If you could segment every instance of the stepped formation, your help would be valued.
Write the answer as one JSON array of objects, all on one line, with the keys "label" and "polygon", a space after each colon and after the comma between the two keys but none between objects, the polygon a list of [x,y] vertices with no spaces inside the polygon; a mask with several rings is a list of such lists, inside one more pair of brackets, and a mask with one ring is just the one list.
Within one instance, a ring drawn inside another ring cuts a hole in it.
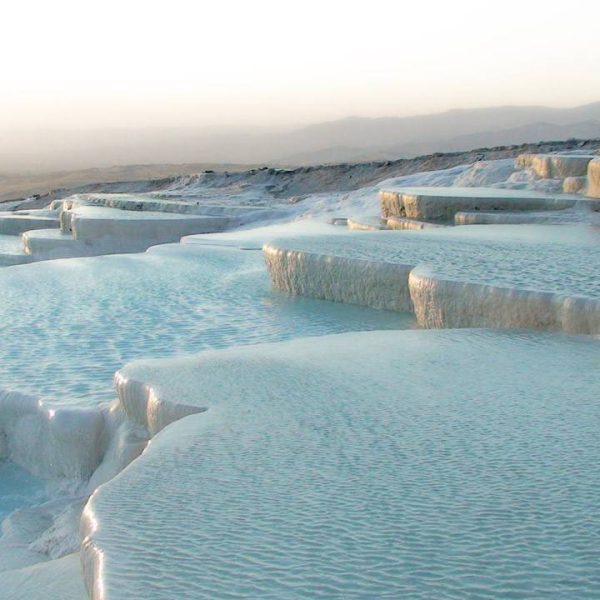
[{"label": "stepped formation", "polygon": [[275,287],[288,293],[391,310],[414,311],[419,324],[424,327],[505,327],[559,330],[575,333],[600,333],[600,234],[586,226],[561,226],[546,227],[543,234],[563,241],[556,243],[534,237],[537,230],[515,231],[509,226],[486,226],[465,236],[463,228],[434,230],[429,232],[389,232],[294,238],[285,238],[267,243],[264,247],[265,260]]},{"label": "stepped formation", "polygon": [[600,198],[600,159],[597,153],[582,153],[571,154],[522,154],[517,159],[517,165],[523,168],[530,169],[539,179],[555,180],[562,183],[562,190],[567,193],[582,193],[594,198]]},{"label": "stepped formation", "polygon": [[[537,191],[499,187],[486,188],[478,187],[416,187],[384,188],[379,192],[381,213],[379,229],[422,229],[432,225],[447,225],[552,222],[557,219],[555,211],[563,211],[558,220],[570,209],[584,206],[593,211],[600,211],[600,203],[593,198],[600,198],[600,159],[597,154],[522,154],[516,160],[514,164],[532,179],[547,180],[553,184],[554,191]],[[515,178],[514,185],[519,186],[521,180]],[[375,217],[369,217],[369,223],[374,222]],[[357,218],[351,218],[354,223],[361,220]],[[360,227],[365,230],[374,227]]]},{"label": "stepped formation", "polygon": [[480,330],[353,333],[205,353],[196,357],[131,363],[116,375],[120,401],[146,410],[147,406],[200,411],[165,428],[136,462],[93,494],[82,517],[82,562],[87,586],[92,600],[121,600],[142,596],[149,600],[237,597],[256,598],[312,598],[321,593],[330,598],[412,597],[500,597],[509,588],[513,596],[530,596],[531,590],[547,589],[560,598],[584,597],[597,581],[596,514],[582,525],[579,516],[589,508],[590,485],[595,485],[598,447],[596,397],[599,347],[594,340],[520,332],[508,334]]},{"label": "stepped formation", "polygon": [[481,188],[406,188],[395,190],[383,190],[380,194],[381,208],[383,218],[402,216],[413,220],[451,222],[457,212],[464,210],[525,211],[545,209],[550,210],[560,210],[574,206],[579,199],[518,190],[505,190]]},{"label": "stepped formation", "polygon": [[588,174],[587,178],[588,184],[588,193],[591,197],[600,198],[600,159],[595,159],[590,162],[588,168]]},{"label": "stepped formation", "polygon": [[180,241],[181,237],[193,234],[217,232],[262,218],[274,212],[267,208],[258,207],[197,203],[145,196],[133,196],[125,194],[84,194],[53,202],[46,209],[32,209],[0,213],[0,235],[13,237],[0,246],[0,266],[20,264],[41,260],[120,253],[142,252],[154,245]]},{"label": "stepped formation", "polygon": [[[533,180],[556,180],[558,187],[563,187],[566,180],[585,176],[587,195],[487,187],[383,187],[379,193],[381,213],[380,217],[350,217],[347,221],[349,231],[363,230],[371,233],[277,239],[264,245],[265,260],[275,288],[294,294],[397,311],[413,311],[421,327],[498,327],[558,330],[574,333],[600,334],[600,290],[594,282],[600,279],[599,222],[600,201],[593,198],[599,160],[596,154],[521,155],[515,163]],[[479,225],[487,227],[455,227],[451,225]]]},{"label": "stepped formation", "polygon": [[[593,179],[598,159],[576,155],[577,160],[524,160],[516,173],[511,160],[490,169],[484,164],[383,183],[357,192],[258,207],[197,196],[94,194],[74,196],[36,212],[8,214],[0,240],[1,257],[19,256],[18,243],[26,243],[26,260],[94,253],[135,252],[154,244],[182,240],[135,255],[43,263],[0,271],[6,331],[0,354],[4,368],[1,387],[25,388],[23,392],[0,392],[0,455],[38,476],[80,482],[73,504],[53,503],[33,525],[19,511],[5,521],[0,551],[0,590],[24,586],[14,598],[28,594],[30,576],[56,584],[45,587],[51,600],[82,596],[78,575],[80,554],[87,593],[94,600],[247,597],[257,598],[480,597],[551,595],[562,598],[592,597],[598,585],[597,513],[588,510],[596,495],[598,342],[594,338],[551,333],[600,334],[600,233]],[[580,178],[586,160],[585,184],[576,194],[560,192]],[[43,365],[35,357],[40,339],[48,353]],[[321,222],[292,218],[321,210]],[[115,369],[116,402],[106,383]],[[283,214],[289,222],[267,225],[269,217]],[[368,215],[379,194],[380,215]],[[235,229],[263,219],[263,227]],[[54,395],[62,405],[41,402]]]},{"label": "stepped formation", "polygon": [[540,178],[549,179],[563,179],[571,177],[583,177],[587,175],[588,170],[588,166],[591,160],[597,158],[597,154],[522,154],[517,159],[517,165],[523,168],[531,168]]},{"label": "stepped formation", "polygon": [[[223,176],[207,173],[202,176],[164,182],[165,187],[154,193],[137,194],[119,193],[84,193],[53,201],[44,208],[0,213],[0,235],[22,237],[21,247],[8,242],[0,250],[0,267],[46,259],[97,255],[118,252],[140,252],[153,245],[178,241],[181,237],[192,234],[216,232],[269,218],[285,217],[289,212],[282,200],[257,204],[251,188],[246,185],[242,175]],[[386,187],[380,190],[381,216],[348,216],[346,223],[354,230],[420,230],[442,225],[486,223],[548,222],[548,216],[534,214],[540,211],[566,211],[582,203],[587,196],[591,211],[600,206],[600,158],[589,150],[572,154],[524,154],[517,158],[516,165],[531,177],[546,181],[570,193],[532,191],[523,189],[461,187]],[[271,180],[281,172],[267,169],[250,172],[267,199],[285,193],[283,188],[278,192]],[[305,179],[313,173],[309,168],[301,171]],[[342,173],[353,171],[346,165]],[[213,186],[204,190],[203,184]]]}]

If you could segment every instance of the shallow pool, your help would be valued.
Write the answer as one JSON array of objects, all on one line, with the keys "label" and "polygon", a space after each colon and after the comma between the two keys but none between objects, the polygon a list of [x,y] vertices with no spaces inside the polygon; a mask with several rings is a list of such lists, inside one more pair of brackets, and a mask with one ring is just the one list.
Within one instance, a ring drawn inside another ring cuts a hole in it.
[{"label": "shallow pool", "polygon": [[0,522],[14,510],[37,504],[47,499],[46,488],[46,484],[23,469],[6,460],[0,460]]},{"label": "shallow pool", "polygon": [[215,348],[358,330],[404,328],[412,326],[413,316],[287,296],[271,290],[261,252],[174,244],[155,248],[144,254],[111,256],[53,261],[4,269],[0,273],[0,388],[10,388],[64,404],[93,405],[113,398],[112,376],[117,369],[135,358],[175,356]]}]

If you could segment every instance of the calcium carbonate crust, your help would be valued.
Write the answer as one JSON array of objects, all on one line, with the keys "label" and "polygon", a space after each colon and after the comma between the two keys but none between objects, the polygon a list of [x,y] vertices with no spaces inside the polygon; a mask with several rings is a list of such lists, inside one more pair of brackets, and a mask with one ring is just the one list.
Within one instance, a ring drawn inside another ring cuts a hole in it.
[{"label": "calcium carbonate crust", "polygon": [[528,244],[514,247],[495,242],[471,244],[456,237],[428,237],[416,233],[402,237],[370,233],[350,244],[343,238],[288,239],[266,243],[263,249],[266,264],[274,287],[288,293],[385,309],[414,311],[419,325],[426,328],[471,327],[528,328],[583,334],[600,334],[600,291],[597,284],[599,276],[593,248],[566,245]]}]

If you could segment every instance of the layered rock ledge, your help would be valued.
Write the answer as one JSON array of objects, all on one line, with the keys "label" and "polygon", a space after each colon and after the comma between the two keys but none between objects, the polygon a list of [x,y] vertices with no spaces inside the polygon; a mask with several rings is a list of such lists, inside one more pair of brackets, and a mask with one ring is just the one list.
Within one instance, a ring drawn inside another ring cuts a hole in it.
[{"label": "layered rock ledge", "polygon": [[536,192],[495,188],[425,187],[411,188],[387,189],[380,192],[381,213],[384,218],[398,216],[416,220],[452,222],[456,212],[477,210],[488,211],[502,211],[559,210],[573,207],[580,199],[579,197],[560,194],[550,195]]},{"label": "layered rock ledge", "polygon": [[207,411],[183,419],[162,430],[139,459],[95,492],[84,511],[82,557],[87,586],[93,600],[159,600],[238,597],[298,599],[324,596],[354,600],[379,597],[500,597],[510,588],[512,596],[527,597],[535,590],[551,590],[562,597],[592,597],[598,583],[597,511],[590,511],[590,500],[599,483],[595,467],[599,450],[597,398],[599,346],[596,340],[536,333],[456,330],[355,333],[209,352],[185,359],[137,362],[125,367],[119,392],[144,401],[151,393],[162,403],[207,406]]},{"label": "layered rock ledge", "polygon": [[595,198],[600,198],[600,159],[596,159],[589,163],[588,172],[588,188],[587,192],[588,196]]},{"label": "layered rock ledge", "polygon": [[424,327],[502,327],[559,330],[575,333],[600,333],[600,247],[597,229],[587,226],[547,226],[540,227],[504,226],[486,226],[451,229],[444,228],[425,232],[377,232],[358,235],[307,237],[275,240],[264,246],[265,259],[274,287],[288,293],[395,310],[414,310],[419,324]]}]

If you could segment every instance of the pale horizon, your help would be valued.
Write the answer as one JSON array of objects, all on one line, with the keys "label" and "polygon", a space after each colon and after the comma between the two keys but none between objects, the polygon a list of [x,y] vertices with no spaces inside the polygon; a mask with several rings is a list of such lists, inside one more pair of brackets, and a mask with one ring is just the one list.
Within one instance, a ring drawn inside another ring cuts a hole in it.
[{"label": "pale horizon", "polygon": [[567,10],[551,4],[504,2],[500,7],[466,0],[434,6],[375,1],[359,8],[339,1],[285,6],[273,1],[200,5],[177,0],[157,9],[141,2],[121,3],[111,0],[99,6],[59,0],[51,5],[29,1],[7,8],[0,48],[7,59],[0,75],[3,91],[0,101],[0,131],[77,130],[112,128],[163,128],[183,127],[288,129],[352,116],[367,117],[399,117],[442,112],[453,109],[512,105],[572,107],[600,100],[600,46],[597,42],[598,3],[574,2],[581,10]]},{"label": "pale horizon", "polygon": [[231,133],[291,132],[315,125],[320,125],[348,120],[360,120],[397,119],[439,115],[460,111],[514,108],[572,109],[600,103],[600,96],[588,101],[575,104],[539,103],[524,104],[470,105],[453,106],[438,110],[405,113],[351,114],[342,114],[328,118],[269,125],[227,122],[220,124],[142,124],[117,124],[104,126],[98,125],[61,127],[57,125],[53,126],[12,128],[0,129],[2,133],[65,132],[71,133],[84,132],[115,131],[128,131],[179,130],[188,129],[218,135]]}]

